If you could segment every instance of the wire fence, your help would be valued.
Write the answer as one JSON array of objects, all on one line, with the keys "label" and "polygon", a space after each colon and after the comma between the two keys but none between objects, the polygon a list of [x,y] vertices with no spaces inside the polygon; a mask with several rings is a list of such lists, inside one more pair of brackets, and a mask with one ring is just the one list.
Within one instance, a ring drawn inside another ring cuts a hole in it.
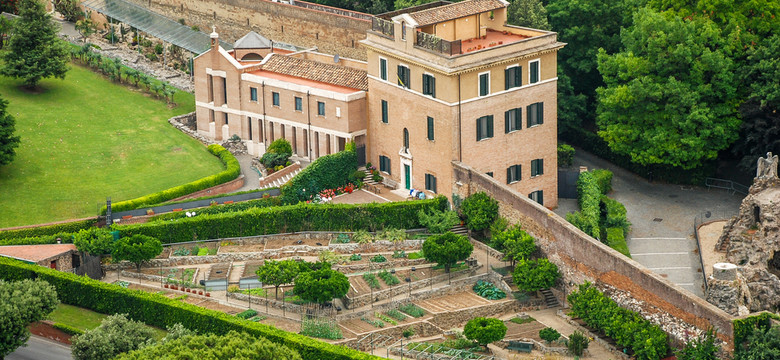
[{"label": "wire fence", "polygon": [[749,187],[739,183],[729,180],[713,178],[705,178],[705,185],[710,189],[712,188],[723,189],[732,193],[732,195],[738,193],[745,195],[749,194]]}]

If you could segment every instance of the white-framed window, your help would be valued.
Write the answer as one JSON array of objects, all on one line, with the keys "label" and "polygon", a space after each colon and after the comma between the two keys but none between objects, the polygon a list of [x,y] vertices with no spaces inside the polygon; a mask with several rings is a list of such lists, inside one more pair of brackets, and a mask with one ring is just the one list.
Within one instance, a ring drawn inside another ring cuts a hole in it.
[{"label": "white-framed window", "polygon": [[486,96],[491,93],[490,92],[490,73],[489,71],[487,72],[479,73],[478,78],[479,96]]},{"label": "white-framed window", "polygon": [[533,60],[529,61],[529,84],[537,83],[540,79],[540,59],[535,59],[537,60]]}]

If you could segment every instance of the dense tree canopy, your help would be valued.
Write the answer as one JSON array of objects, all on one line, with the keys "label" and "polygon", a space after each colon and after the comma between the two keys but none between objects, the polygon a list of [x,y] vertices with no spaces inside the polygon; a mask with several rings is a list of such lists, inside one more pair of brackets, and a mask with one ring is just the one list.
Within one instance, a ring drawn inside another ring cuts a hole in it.
[{"label": "dense tree canopy", "polygon": [[530,260],[520,259],[517,264],[513,273],[513,280],[520,290],[528,292],[533,292],[552,287],[560,276],[557,266],[546,259]]},{"label": "dense tree canopy", "polygon": [[74,235],[74,244],[79,251],[85,252],[95,256],[99,256],[111,253],[113,246],[113,237],[111,233],[105,229],[101,228],[94,227],[86,229],[83,229]]},{"label": "dense tree canopy", "polygon": [[136,234],[131,236],[122,238],[113,244],[112,259],[115,262],[126,260],[134,263],[139,271],[141,263],[148,261],[154,258],[162,252],[162,244],[158,239],[144,235]]},{"label": "dense tree canopy", "polygon": [[476,231],[481,231],[489,228],[498,216],[498,202],[485,193],[483,192],[477,192],[465,198],[461,205],[461,210],[465,219],[466,226],[470,229]]},{"label": "dense tree canopy", "polygon": [[253,336],[242,332],[231,331],[223,335],[212,334],[188,336],[150,346],[121,355],[116,359],[123,360],[163,360],[196,359],[227,360],[235,359],[254,360],[300,360],[301,356],[295,351],[283,345],[274,343],[265,338]]},{"label": "dense tree canopy", "polygon": [[434,262],[444,266],[445,272],[449,273],[452,266],[458,261],[467,259],[473,251],[473,246],[465,236],[455,234],[450,231],[440,235],[434,235],[427,238],[423,244],[423,252],[426,260]]},{"label": "dense tree canopy", "polygon": [[0,280],[0,319],[2,331],[0,331],[0,360],[26,343],[30,335],[28,327],[30,323],[43,319],[56,308],[59,303],[55,288],[47,282],[40,280],[30,280],[26,279],[18,282],[7,282]]},{"label": "dense tree canopy", "polygon": [[122,353],[138,349],[146,345],[152,344],[154,340],[154,331],[150,328],[142,323],[128,319],[126,314],[117,314],[106,317],[99,326],[71,339],[72,343],[71,349],[74,360],[109,360]]},{"label": "dense tree canopy", "polygon": [[502,340],[506,334],[507,328],[505,324],[501,320],[494,318],[488,318],[478,317],[471,320],[465,325],[463,333],[466,337],[468,339],[477,341],[480,345],[485,346],[490,343],[497,341]]},{"label": "dense tree canopy", "polygon": [[18,4],[20,19],[16,21],[14,33],[10,39],[7,52],[1,56],[4,64],[0,72],[5,75],[22,79],[24,85],[31,88],[36,87],[41,79],[54,76],[63,79],[68,69],[69,53],[66,45],[57,35],[58,29],[51,17],[46,11],[43,3],[38,0],[20,0]]},{"label": "dense tree canopy", "polygon": [[301,273],[295,279],[294,293],[302,299],[320,304],[324,304],[331,301],[335,298],[340,298],[346,295],[350,286],[348,278],[343,274],[337,271],[327,268],[323,268],[318,270]]},{"label": "dense tree canopy", "polygon": [[7,104],[9,103],[0,96],[0,165],[6,165],[11,163],[16,154],[15,150],[21,142],[20,137],[15,135],[15,119],[7,110]]},{"label": "dense tree canopy", "polygon": [[510,4],[507,10],[507,22],[514,25],[544,30],[549,30],[550,28],[547,17],[547,13],[543,5],[541,0],[513,0]]},{"label": "dense tree canopy", "polygon": [[536,250],[535,239],[520,228],[522,227],[518,224],[510,227],[505,231],[498,234],[493,237],[493,247],[505,253],[505,257],[504,260],[510,260],[513,266],[517,260],[528,259]]},{"label": "dense tree canopy", "polygon": [[599,134],[615,152],[630,156],[633,162],[645,165],[660,164],[690,169],[701,166],[703,161],[716,158],[719,151],[725,149],[737,139],[740,121],[737,111],[738,101],[733,61],[726,54],[728,48],[719,28],[707,18],[697,17],[685,20],[644,8],[636,13],[633,26],[622,33],[621,38],[626,49],[612,56],[601,50],[598,56],[599,68],[606,86],[598,89],[598,116]]},{"label": "dense tree canopy", "polygon": [[298,275],[300,266],[296,261],[289,259],[280,261],[266,260],[263,265],[255,272],[258,276],[258,280],[264,284],[274,285],[276,289],[276,293],[275,298],[278,298],[278,288],[282,285],[292,283],[294,278]]}]

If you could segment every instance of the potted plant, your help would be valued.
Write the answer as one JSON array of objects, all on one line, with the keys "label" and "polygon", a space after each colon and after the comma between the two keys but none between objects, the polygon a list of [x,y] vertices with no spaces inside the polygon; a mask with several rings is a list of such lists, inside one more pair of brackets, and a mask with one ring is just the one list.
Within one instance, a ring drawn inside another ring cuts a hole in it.
[{"label": "potted plant", "polygon": [[203,295],[204,294],[202,290],[199,290],[198,293],[198,295]]},{"label": "potted plant", "polygon": [[208,292],[206,292],[205,295],[206,297],[210,297],[210,293]]},{"label": "potted plant", "polygon": [[146,212],[147,215],[153,215],[155,214],[153,209],[147,209]]}]

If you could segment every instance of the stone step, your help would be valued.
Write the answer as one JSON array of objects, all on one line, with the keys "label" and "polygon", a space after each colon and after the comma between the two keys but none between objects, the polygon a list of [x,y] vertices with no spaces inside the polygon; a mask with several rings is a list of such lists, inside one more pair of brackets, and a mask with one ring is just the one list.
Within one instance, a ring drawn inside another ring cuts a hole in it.
[{"label": "stone step", "polygon": [[546,304],[548,308],[552,308],[560,306],[559,305],[558,301],[549,289],[543,289],[539,291],[541,292],[545,299],[545,304]]}]

